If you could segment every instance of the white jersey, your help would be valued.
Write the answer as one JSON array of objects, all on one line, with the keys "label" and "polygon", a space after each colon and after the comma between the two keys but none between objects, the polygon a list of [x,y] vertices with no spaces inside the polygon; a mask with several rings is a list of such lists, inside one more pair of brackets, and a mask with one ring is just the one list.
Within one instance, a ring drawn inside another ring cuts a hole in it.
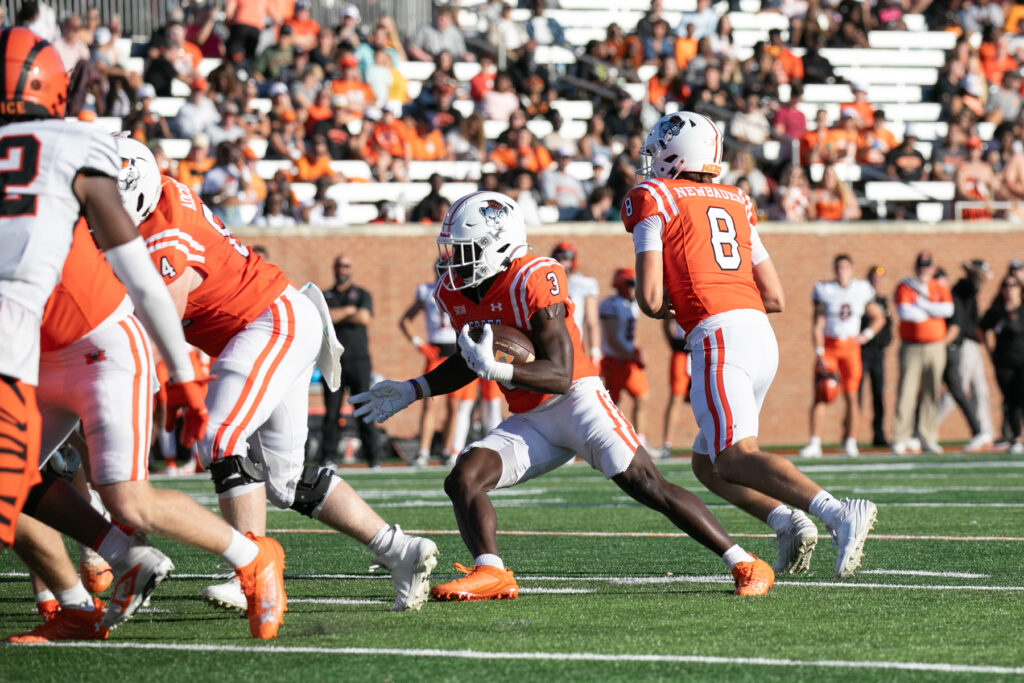
[{"label": "white jersey", "polygon": [[[599,307],[599,317],[603,320],[611,319],[615,320],[615,336],[621,346],[629,352],[625,359],[631,358],[635,347],[635,332],[640,313],[639,307],[636,301],[630,301],[619,295],[613,295],[601,301]],[[614,358],[621,358],[621,352],[616,351],[607,340],[602,339],[602,354],[607,357]]]},{"label": "white jersey", "polygon": [[589,298],[598,298],[600,294],[600,288],[596,279],[578,273],[574,273],[568,276],[568,295],[574,306],[574,320],[581,333],[584,333],[585,302]]},{"label": "white jersey", "polygon": [[852,279],[846,287],[841,287],[836,280],[818,282],[814,287],[812,298],[815,303],[823,304],[825,319],[825,336],[834,339],[844,339],[854,337],[860,333],[861,323],[866,307],[875,298],[875,290],[866,280]]},{"label": "white jersey", "polygon": [[416,301],[422,304],[425,315],[427,332],[427,343],[434,345],[455,344],[458,336],[447,315],[441,308],[434,297],[435,284],[423,283],[417,286],[416,295]]},{"label": "white jersey", "polygon": [[32,385],[37,383],[39,348],[39,330],[45,303],[59,280],[64,261],[70,248],[73,230],[82,209],[71,187],[78,173],[117,177],[121,163],[113,138],[94,123],[49,119],[14,123],[0,127],[0,171],[4,193],[0,201],[0,356],[0,374],[12,376]]}]

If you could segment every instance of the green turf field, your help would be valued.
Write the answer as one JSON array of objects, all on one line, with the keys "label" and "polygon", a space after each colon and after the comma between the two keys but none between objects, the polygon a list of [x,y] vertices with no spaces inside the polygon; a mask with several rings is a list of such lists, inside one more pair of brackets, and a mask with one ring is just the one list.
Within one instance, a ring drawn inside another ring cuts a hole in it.
[{"label": "green turf field", "polygon": [[[371,553],[348,538],[318,532],[324,528],[292,511],[270,511],[268,525],[287,553],[288,614],[276,640],[264,643],[250,639],[244,618],[207,606],[197,596],[218,571],[217,559],[169,542],[154,540],[177,564],[176,574],[157,589],[151,605],[100,643],[0,648],[0,680],[295,680],[411,681],[656,680],[1001,680],[1024,677],[1024,459],[1003,454],[842,458],[801,462],[804,470],[838,497],[867,497],[879,504],[879,521],[867,543],[865,563],[856,579],[838,582],[833,575],[835,555],[828,538],[821,538],[808,575],[779,577],[770,595],[760,598],[733,597],[731,580],[720,560],[585,466],[572,465],[492,497],[498,510],[502,556],[518,577],[522,593],[516,601],[426,604],[420,612],[390,614],[393,591],[389,578],[366,574]],[[472,562],[458,537],[439,468],[344,471],[345,477],[386,519],[435,539],[442,553],[434,579],[452,577],[451,561]],[[776,552],[768,528],[703,491],[690,472],[688,459],[659,464],[668,478],[698,493],[742,545],[771,562]],[[0,555],[0,623],[9,634],[38,624],[23,568],[10,552]],[[212,484],[199,477],[156,481],[156,485],[179,487],[214,507]]]}]

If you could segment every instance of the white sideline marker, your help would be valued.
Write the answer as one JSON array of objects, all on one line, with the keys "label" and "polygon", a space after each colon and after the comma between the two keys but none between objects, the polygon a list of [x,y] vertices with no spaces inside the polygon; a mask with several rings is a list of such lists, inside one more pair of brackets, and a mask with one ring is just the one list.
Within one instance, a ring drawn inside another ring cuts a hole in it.
[{"label": "white sideline marker", "polygon": [[491,652],[472,650],[409,649],[387,648],[329,648],[325,647],[247,646],[195,644],[79,641],[59,641],[39,644],[23,645],[19,647],[36,647],[114,649],[194,652],[226,652],[264,654],[305,654],[422,657],[481,660],[617,662],[746,665],[785,667],[845,669],[871,669],[1002,675],[1024,675],[1024,667],[1014,667],[956,664],[937,662],[853,661],[847,660],[808,660],[690,655],[581,653],[573,652]]}]

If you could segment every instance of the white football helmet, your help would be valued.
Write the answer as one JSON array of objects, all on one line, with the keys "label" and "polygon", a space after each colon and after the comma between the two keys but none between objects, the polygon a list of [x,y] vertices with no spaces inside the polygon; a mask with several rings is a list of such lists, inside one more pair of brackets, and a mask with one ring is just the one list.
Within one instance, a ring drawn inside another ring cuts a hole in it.
[{"label": "white football helmet", "polygon": [[444,287],[449,290],[458,290],[475,286],[506,269],[513,260],[528,249],[524,219],[518,204],[511,198],[498,192],[482,191],[464,196],[453,204],[445,217],[437,242],[440,260],[436,266]]},{"label": "white football helmet", "polygon": [[642,157],[646,157],[646,164],[638,172],[646,178],[676,179],[681,172],[709,173],[716,177],[722,173],[723,137],[715,123],[703,115],[691,112],[680,111],[663,117],[653,126],[640,153]]},{"label": "white football helmet", "polygon": [[118,187],[124,207],[137,226],[143,222],[155,209],[160,198],[162,181],[159,167],[154,156],[145,144],[123,134],[115,136],[118,153],[122,160],[122,168],[118,177]]}]

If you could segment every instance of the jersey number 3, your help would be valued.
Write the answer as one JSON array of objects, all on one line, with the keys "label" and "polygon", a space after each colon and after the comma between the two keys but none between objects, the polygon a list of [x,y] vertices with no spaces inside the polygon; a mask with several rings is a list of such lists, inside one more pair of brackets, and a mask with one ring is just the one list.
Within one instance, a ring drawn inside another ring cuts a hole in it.
[{"label": "jersey number 3", "polygon": [[711,234],[711,242],[715,259],[722,270],[734,271],[740,267],[741,259],[739,251],[739,246],[736,240],[736,229],[734,221],[730,214],[723,207],[709,207],[707,211]]},{"label": "jersey number 3", "polygon": [[37,196],[33,194],[8,194],[7,186],[26,187],[34,181],[38,173],[39,151],[39,142],[33,135],[18,135],[0,139],[0,217],[12,217],[36,215]]}]

